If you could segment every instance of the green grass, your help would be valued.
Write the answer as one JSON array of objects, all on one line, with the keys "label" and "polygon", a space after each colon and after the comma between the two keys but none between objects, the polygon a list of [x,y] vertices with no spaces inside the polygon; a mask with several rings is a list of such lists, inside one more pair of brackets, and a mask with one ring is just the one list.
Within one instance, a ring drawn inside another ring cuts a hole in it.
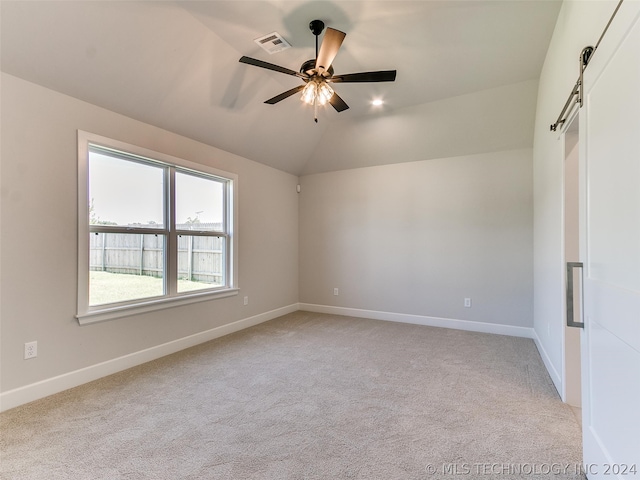
[{"label": "green grass", "polygon": [[[160,278],[130,274],[121,274],[97,271],[90,271],[90,305],[101,305],[138,299],[161,296],[163,293],[163,280]],[[214,285],[208,283],[183,280],[178,280],[178,292],[182,293],[204,289],[213,287]]]}]

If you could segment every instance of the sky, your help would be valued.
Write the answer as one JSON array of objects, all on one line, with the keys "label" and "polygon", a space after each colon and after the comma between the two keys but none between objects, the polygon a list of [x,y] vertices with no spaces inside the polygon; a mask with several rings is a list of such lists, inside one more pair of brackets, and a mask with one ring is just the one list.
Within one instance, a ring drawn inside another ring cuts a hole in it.
[{"label": "sky", "polygon": [[[155,166],[120,159],[92,151],[89,156],[89,197],[93,203],[94,209],[93,213],[101,221],[115,222],[119,225],[127,225],[135,223],[147,224],[151,222],[163,224],[163,169]],[[202,223],[217,222],[223,221],[223,187],[221,183],[192,175],[176,172],[176,222],[179,224],[198,217]]]}]

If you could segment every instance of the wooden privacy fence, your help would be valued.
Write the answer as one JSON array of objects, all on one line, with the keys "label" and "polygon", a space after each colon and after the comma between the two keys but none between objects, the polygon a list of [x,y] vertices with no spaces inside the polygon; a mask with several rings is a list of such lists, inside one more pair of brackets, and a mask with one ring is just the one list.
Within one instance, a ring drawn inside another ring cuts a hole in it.
[{"label": "wooden privacy fence", "polygon": [[[101,232],[90,234],[90,269],[94,271],[103,271],[113,273],[144,275],[158,277],[162,276],[164,260],[164,236],[151,234],[125,234]],[[225,238],[206,236],[194,236],[180,235],[178,239],[178,278],[193,281],[214,284],[224,284],[224,264],[223,259],[225,242]]]}]

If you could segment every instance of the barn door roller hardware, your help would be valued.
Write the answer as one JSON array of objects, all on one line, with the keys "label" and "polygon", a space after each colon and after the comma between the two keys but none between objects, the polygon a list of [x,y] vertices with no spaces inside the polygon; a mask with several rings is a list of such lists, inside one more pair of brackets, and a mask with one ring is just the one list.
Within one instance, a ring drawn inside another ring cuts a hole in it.
[{"label": "barn door roller hardware", "polygon": [[595,49],[591,46],[587,46],[582,51],[580,57],[580,65],[579,78],[572,90],[556,122],[550,126],[550,131],[556,131],[557,127],[565,123],[566,119],[565,114],[576,96],[575,103],[579,103],[581,108],[583,104],[583,73]]},{"label": "barn door roller hardware", "polygon": [[620,0],[607,24],[604,29],[595,47],[589,46],[585,47],[580,54],[579,65],[579,77],[570,94],[562,110],[555,123],[550,125],[550,131],[555,132],[558,126],[564,124],[567,119],[565,115],[572,103],[578,103],[581,108],[583,105],[583,74],[589,62],[592,58],[619,9],[624,0]]}]

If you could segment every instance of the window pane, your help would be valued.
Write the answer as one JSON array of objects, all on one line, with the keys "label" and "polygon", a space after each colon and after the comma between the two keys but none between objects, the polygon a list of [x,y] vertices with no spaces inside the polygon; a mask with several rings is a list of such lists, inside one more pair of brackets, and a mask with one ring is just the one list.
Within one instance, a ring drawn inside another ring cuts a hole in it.
[{"label": "window pane", "polygon": [[165,239],[164,235],[143,234],[127,234],[105,233],[90,233],[90,265],[89,302],[90,306],[127,301],[151,297],[162,296],[164,292],[164,249]]},{"label": "window pane", "polygon": [[111,155],[107,152],[90,149],[89,158],[89,188],[90,222],[93,225],[143,226],[153,228],[163,228],[164,209],[163,204],[164,180],[164,168],[123,159]]},{"label": "window pane", "polygon": [[179,235],[178,240],[178,292],[182,293],[190,291],[225,286],[225,271],[226,239],[222,237]]},{"label": "window pane", "polygon": [[176,172],[176,228],[180,230],[223,231],[224,211],[224,184],[218,180],[188,174],[181,172]]}]

